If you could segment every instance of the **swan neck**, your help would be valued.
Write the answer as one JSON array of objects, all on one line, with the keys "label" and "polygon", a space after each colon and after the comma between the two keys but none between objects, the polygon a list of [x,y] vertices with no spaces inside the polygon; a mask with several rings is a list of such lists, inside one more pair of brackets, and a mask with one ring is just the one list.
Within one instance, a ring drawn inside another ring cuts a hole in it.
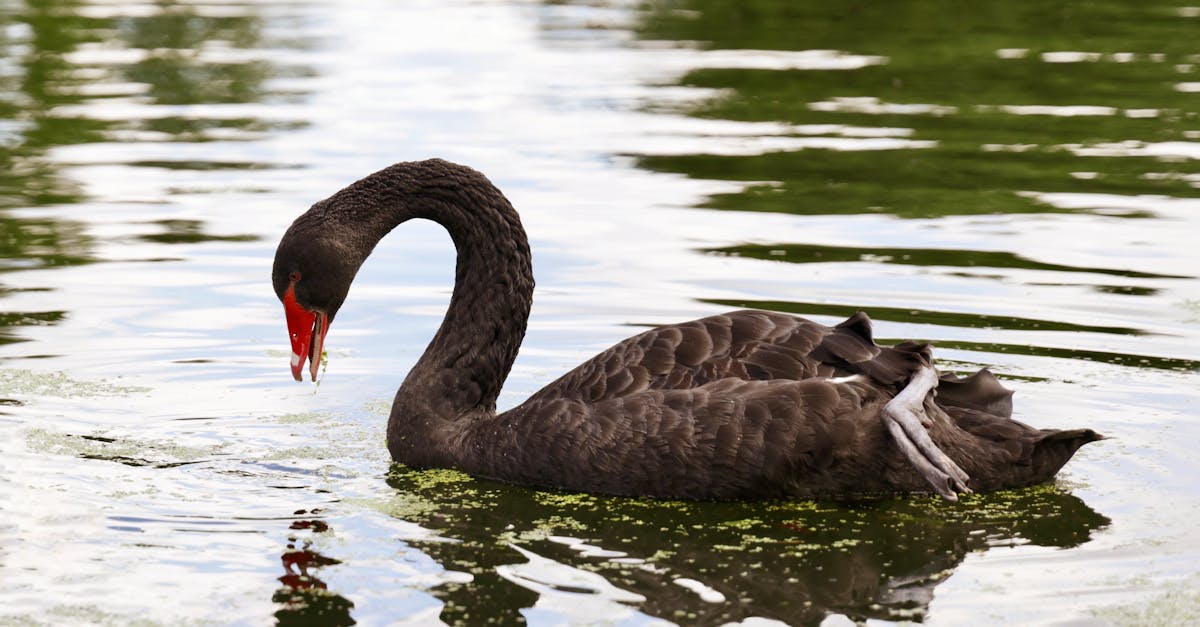
[{"label": "swan neck", "polygon": [[425,216],[442,224],[449,232],[457,250],[455,284],[445,317],[433,339],[400,390],[424,398],[429,404],[442,404],[438,413],[451,420],[475,409],[494,413],[497,398],[513,364],[524,336],[532,300],[533,282],[529,245],[514,208],[498,192],[479,205],[469,207],[442,204]]},{"label": "swan neck", "polygon": [[[394,460],[420,465],[445,465],[455,436],[476,418],[494,416],[497,397],[513,364],[526,329],[534,285],[528,240],[516,211],[500,191],[482,174],[463,166],[435,159],[419,162],[399,163],[358,181],[315,205],[294,223],[279,248],[303,247],[296,257],[317,258],[330,280],[315,287],[332,321],[357,271],[381,239],[406,220],[422,218],[438,222],[449,232],[457,251],[455,283],[448,310],[435,336],[397,391],[388,425],[388,441]],[[278,289],[281,279],[273,273]]]},{"label": "swan neck", "polygon": [[352,194],[365,194],[379,211],[361,219],[361,228],[369,234],[362,243],[367,252],[394,227],[412,218],[425,218],[441,224],[449,232],[457,251],[455,283],[447,313],[434,337],[397,392],[388,426],[388,442],[394,459],[415,465],[440,465],[455,433],[474,418],[494,415],[498,396],[513,364],[526,329],[534,285],[528,241],[516,211],[502,193],[483,176],[473,170],[435,160],[416,164],[398,164],[345,190]]}]

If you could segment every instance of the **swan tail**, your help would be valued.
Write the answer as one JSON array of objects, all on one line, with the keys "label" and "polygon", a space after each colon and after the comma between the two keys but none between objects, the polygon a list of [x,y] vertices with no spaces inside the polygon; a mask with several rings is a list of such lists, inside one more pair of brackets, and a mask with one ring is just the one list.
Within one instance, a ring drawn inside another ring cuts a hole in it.
[{"label": "swan tail", "polygon": [[1049,480],[1066,464],[1081,447],[1089,443],[1105,439],[1106,437],[1090,429],[1072,429],[1068,430],[1040,430],[1044,436],[1035,445],[1032,455],[1032,465],[1034,480],[1030,483],[1041,483]]}]

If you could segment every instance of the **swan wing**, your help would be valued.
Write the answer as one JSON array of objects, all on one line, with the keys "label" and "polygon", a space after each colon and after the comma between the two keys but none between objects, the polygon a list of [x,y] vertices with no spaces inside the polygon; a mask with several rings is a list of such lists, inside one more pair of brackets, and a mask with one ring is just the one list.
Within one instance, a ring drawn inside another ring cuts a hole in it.
[{"label": "swan wing", "polygon": [[928,363],[928,349],[923,345],[908,343],[894,347],[880,347],[873,342],[870,319],[861,312],[833,328],[783,313],[743,310],[716,315],[683,323],[657,327],[622,341],[575,368],[530,397],[532,401],[557,397],[591,403],[624,397],[650,390],[688,390],[727,378],[745,381],[768,380],[800,380],[862,374],[883,385],[897,390],[920,365]]},{"label": "swan wing", "polygon": [[[865,379],[844,382],[823,378],[796,380],[744,380],[728,378],[685,389],[651,389],[594,402],[562,398],[533,399],[489,424],[479,424],[472,440],[492,443],[489,451],[507,451],[490,462],[523,473],[515,480],[556,488],[587,490],[616,494],[717,499],[866,494],[895,488],[899,472],[915,491],[924,486],[895,449],[877,416],[887,396]],[[473,470],[484,475],[499,474],[481,466]]]}]

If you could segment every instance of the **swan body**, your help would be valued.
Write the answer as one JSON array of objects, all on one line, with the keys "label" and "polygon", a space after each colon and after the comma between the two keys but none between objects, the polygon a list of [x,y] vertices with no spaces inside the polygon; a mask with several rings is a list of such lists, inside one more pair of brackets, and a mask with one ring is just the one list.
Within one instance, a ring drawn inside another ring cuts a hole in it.
[{"label": "swan body", "polygon": [[1090,429],[1038,430],[1011,419],[1011,394],[986,369],[967,378],[935,374],[928,345],[909,342],[886,348],[873,342],[869,318],[861,312],[833,328],[782,313],[745,310],[650,329],[623,341],[578,366],[510,410],[497,414],[495,402],[524,336],[534,287],[528,242],[515,209],[483,175],[469,168],[437,159],[392,165],[343,189],[297,218],[278,245],[273,271],[274,290],[284,304],[292,345],[292,375],[299,381],[306,360],[315,381],[325,336],[359,267],[382,237],[409,218],[428,218],[446,226],[458,251],[455,286],[446,318],[396,393],[386,433],[392,459],[414,467],[453,467],[478,476],[548,488],[669,498],[732,499],[785,497],[840,498],[932,492],[954,501],[959,493],[1026,486],[1049,480],[1083,444],[1103,438]]}]

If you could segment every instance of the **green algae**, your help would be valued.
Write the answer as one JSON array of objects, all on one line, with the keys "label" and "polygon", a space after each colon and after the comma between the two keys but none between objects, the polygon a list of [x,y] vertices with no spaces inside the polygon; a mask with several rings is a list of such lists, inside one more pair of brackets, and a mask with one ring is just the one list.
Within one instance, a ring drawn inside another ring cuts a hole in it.
[{"label": "green algae", "polygon": [[343,459],[347,451],[337,446],[299,446],[273,450],[264,453],[258,456],[258,461],[286,461],[309,460],[317,461],[335,459]]},{"label": "green algae", "polygon": [[756,518],[749,518],[724,522],[721,524],[730,529],[747,530],[753,528],[763,526],[763,521]]},{"label": "green algae", "polygon": [[546,532],[547,536],[552,535],[559,535],[565,532],[580,533],[589,531],[591,528],[585,523],[572,516],[560,515],[553,515],[533,521],[534,529]]},{"label": "green algae", "polygon": [[[787,608],[794,623],[808,623],[831,606],[813,595],[838,578],[854,578],[858,597],[833,605],[856,619],[921,620],[926,607],[910,605],[910,588],[933,588],[969,554],[1001,544],[1076,546],[1109,522],[1058,486],[1050,485],[986,494],[966,495],[958,504],[922,496],[843,502],[816,501],[714,502],[668,501],[532,489],[473,478],[455,471],[414,470],[395,464],[387,477],[396,497],[371,507],[418,524],[452,543],[414,540],[424,552],[448,569],[474,573],[477,585],[432,590],[446,605],[443,620],[461,610],[510,617],[520,613],[510,597],[525,594],[494,574],[492,566],[512,563],[511,546],[523,547],[575,568],[598,572],[617,585],[650,598],[674,577],[702,577],[704,581],[739,582],[726,596],[750,606],[768,598],[778,601],[778,591],[788,590]],[[702,601],[674,599],[671,610],[682,609],[719,622],[738,618],[735,604],[716,610]],[[581,543],[599,550],[576,550]],[[579,540],[569,545],[560,536]]]},{"label": "green algae", "polygon": [[392,402],[391,399],[374,399],[362,403],[362,410],[367,413],[378,416],[387,416],[390,414]]},{"label": "green algae", "polygon": [[[382,428],[374,424],[364,424],[350,415],[336,412],[298,412],[273,416],[269,419],[278,424],[295,427],[296,433],[306,443],[299,446],[274,449],[256,454],[255,460],[264,461],[294,461],[305,460],[314,461],[348,459],[372,459],[376,456],[383,457],[383,448],[378,442],[382,436]],[[320,471],[326,475],[354,475],[344,463],[338,463]]]},{"label": "green algae", "polygon": [[599,497],[591,494],[572,492],[558,492],[538,491],[533,494],[534,500],[543,505],[550,507],[569,507],[575,509],[583,508],[594,509],[599,505]]},{"label": "green algae", "polygon": [[290,424],[294,425],[301,424],[318,424],[327,422],[331,420],[331,415],[314,412],[300,412],[281,415],[273,418],[274,421],[280,424]]},{"label": "green algae", "polygon": [[26,445],[32,451],[43,453],[113,461],[131,466],[151,466],[161,468],[179,466],[199,462],[220,454],[228,447],[225,443],[206,447],[181,445],[177,443],[113,437],[101,434],[78,435],[51,431],[34,427],[26,433]]},{"label": "green algae", "polygon": [[430,489],[448,485],[458,485],[469,484],[475,480],[470,475],[454,469],[423,469],[412,474],[410,478],[419,489]]},{"label": "green algae", "polygon": [[418,495],[401,493],[385,499],[346,499],[345,504],[374,511],[403,520],[422,520],[439,511],[439,505],[435,502],[429,500]]},{"label": "green algae", "polygon": [[[1189,581],[1177,583],[1167,586],[1165,591],[1144,602],[1092,611],[1092,615],[1103,622],[1124,627],[1156,627],[1162,625],[1193,625],[1200,624],[1200,578],[1194,577]],[[1137,588],[1144,588],[1146,584],[1138,584]]]},{"label": "green algae", "polygon": [[192,619],[180,621],[176,618],[169,623],[165,623],[135,616],[112,613],[93,605],[57,605],[39,610],[38,615],[18,615],[0,616],[0,626],[47,627],[69,624],[92,625],[99,627],[158,627],[162,625],[179,625],[184,627],[217,624],[210,620]]},{"label": "green algae", "polygon": [[150,392],[151,387],[124,385],[105,380],[84,380],[76,379],[61,371],[42,372],[25,369],[0,369],[0,387],[7,395],[31,397],[78,398],[125,396]]}]

